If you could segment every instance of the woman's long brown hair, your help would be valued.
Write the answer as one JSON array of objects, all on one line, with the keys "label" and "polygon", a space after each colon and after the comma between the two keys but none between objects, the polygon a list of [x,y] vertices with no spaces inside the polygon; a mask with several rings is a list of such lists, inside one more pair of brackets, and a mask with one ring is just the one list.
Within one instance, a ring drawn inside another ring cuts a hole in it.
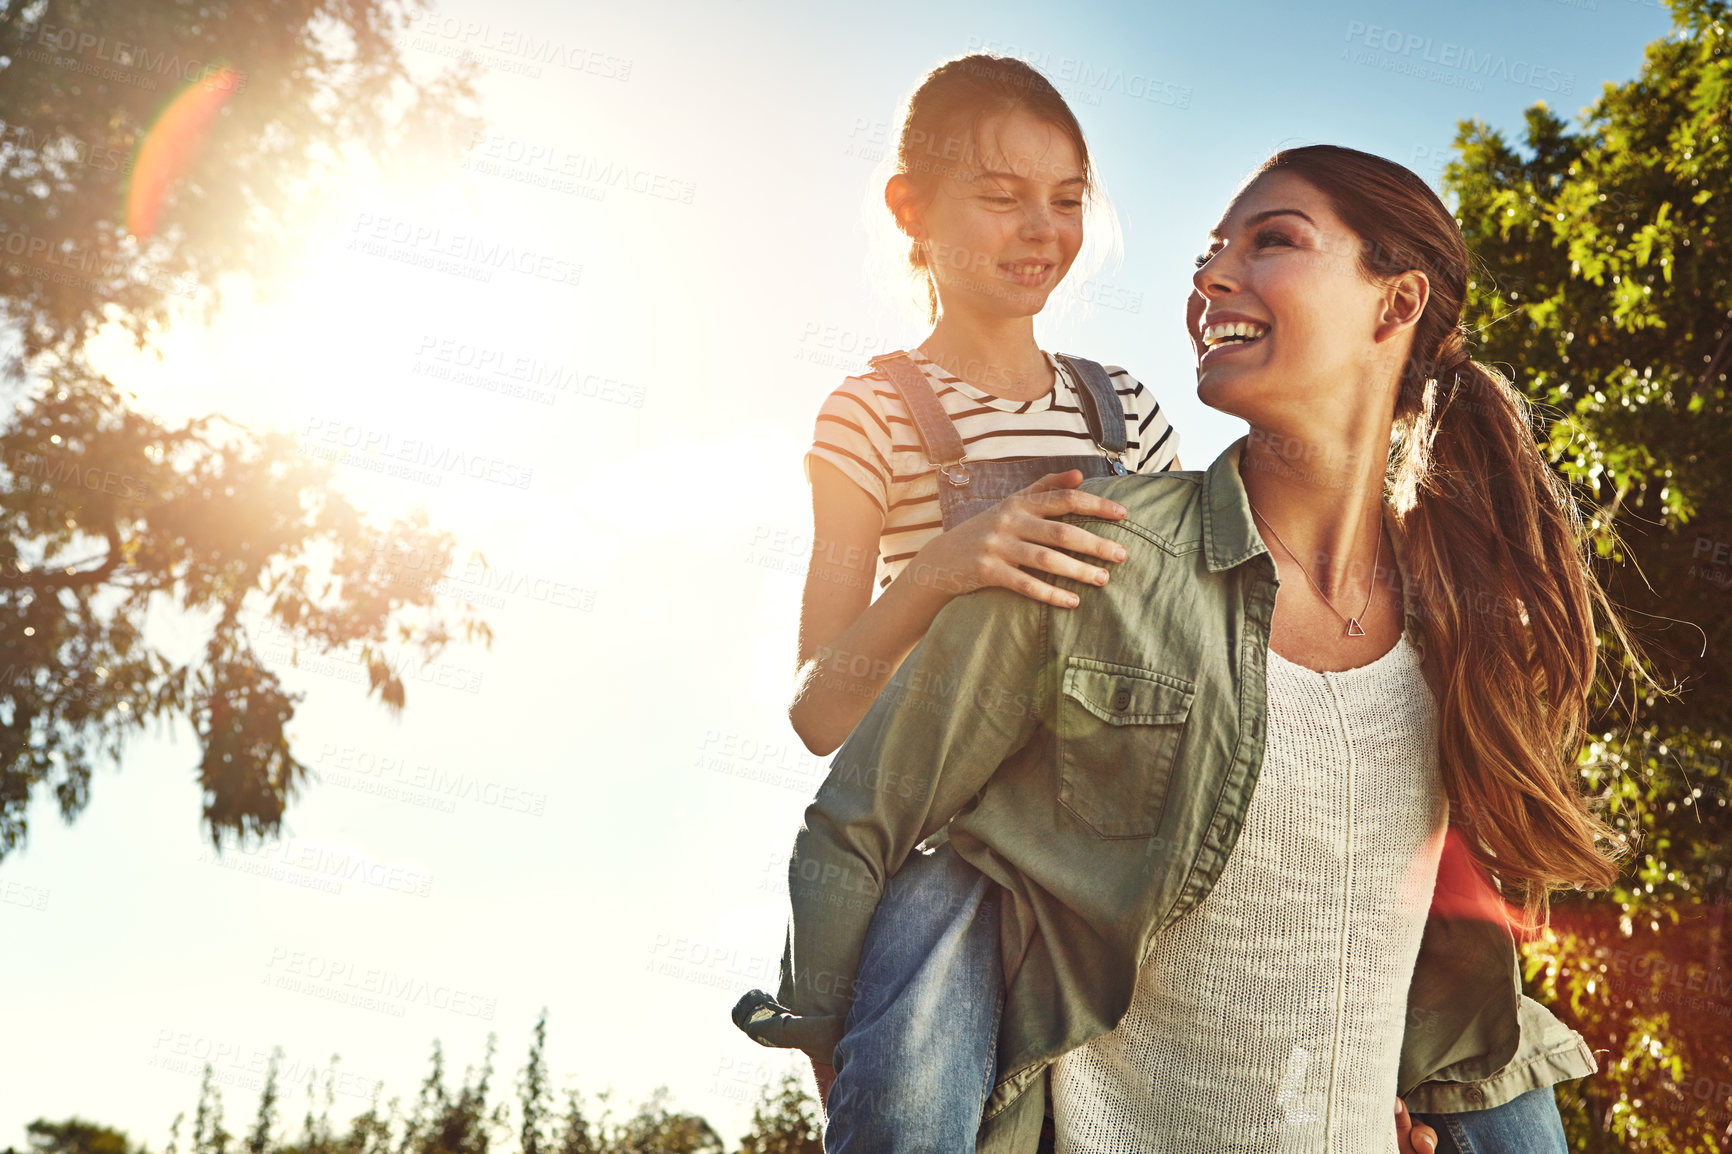
[{"label": "woman's long brown hair", "polygon": [[1576,499],[1540,453],[1527,400],[1496,370],[1473,360],[1461,321],[1470,261],[1459,227],[1439,197],[1409,169],[1374,155],[1335,146],[1309,146],[1278,152],[1258,171],[1296,174],[1322,192],[1361,242],[1360,268],[1374,280],[1420,270],[1429,280],[1430,295],[1399,384],[1389,492],[1407,542],[1407,565],[1423,624],[1425,649],[1440,675],[1439,762],[1455,825],[1479,864],[1495,878],[1529,927],[1545,920],[1554,888],[1606,888],[1616,879],[1621,842],[1584,797],[1577,765],[1600,661],[1595,626],[1603,626],[1631,654],[1629,639],[1591,570]]}]

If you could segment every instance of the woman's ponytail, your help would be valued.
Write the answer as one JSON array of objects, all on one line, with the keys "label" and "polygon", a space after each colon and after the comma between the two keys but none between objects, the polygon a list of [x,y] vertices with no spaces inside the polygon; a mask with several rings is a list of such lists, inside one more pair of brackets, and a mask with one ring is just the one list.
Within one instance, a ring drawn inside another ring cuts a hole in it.
[{"label": "woman's ponytail", "polygon": [[1543,919],[1552,887],[1605,888],[1616,878],[1614,832],[1590,811],[1575,767],[1597,669],[1596,616],[1612,621],[1610,608],[1592,575],[1575,501],[1538,450],[1528,402],[1500,372],[1472,360],[1462,332],[1452,327],[1429,360],[1415,360],[1414,366],[1435,365],[1403,425],[1393,469],[1393,497],[1403,525],[1428,657],[1435,657],[1440,675],[1439,763],[1457,825],[1482,865],[1501,881],[1506,897],[1521,904],[1529,924]]}]

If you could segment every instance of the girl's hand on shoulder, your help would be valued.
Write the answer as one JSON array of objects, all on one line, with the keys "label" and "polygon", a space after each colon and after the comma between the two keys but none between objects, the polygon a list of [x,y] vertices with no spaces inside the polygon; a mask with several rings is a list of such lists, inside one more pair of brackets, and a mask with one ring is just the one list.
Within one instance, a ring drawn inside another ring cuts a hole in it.
[{"label": "girl's hand on shoulder", "polygon": [[1075,579],[1084,584],[1101,586],[1109,580],[1106,568],[1058,551],[1064,549],[1108,562],[1122,561],[1126,554],[1123,546],[1074,524],[1050,519],[1074,512],[1117,521],[1127,514],[1123,506],[1078,487],[1085,478],[1079,469],[1045,475],[1023,489],[929,541],[909,563],[905,572],[916,582],[953,597],[992,584],[1064,609],[1076,606],[1077,597],[1034,576],[1023,568]]}]

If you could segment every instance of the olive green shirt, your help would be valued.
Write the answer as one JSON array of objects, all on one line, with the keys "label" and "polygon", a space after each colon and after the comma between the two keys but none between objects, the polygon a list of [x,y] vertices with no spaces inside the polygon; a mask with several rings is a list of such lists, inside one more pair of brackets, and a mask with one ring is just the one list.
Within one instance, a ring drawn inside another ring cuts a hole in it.
[{"label": "olive green shirt", "polygon": [[[885,882],[921,843],[945,831],[958,854],[1004,888],[1000,941],[1007,987],[995,1080],[981,1131],[980,1150],[1032,1152],[1044,1112],[1046,1071],[1056,1057],[1114,1028],[1130,1003],[1139,967],[1154,936],[1204,899],[1233,849],[1260,769],[1265,737],[1265,670],[1277,585],[1274,563],[1254,525],[1239,471],[1240,441],[1205,471],[1095,478],[1083,486],[1126,507],[1122,521],[1066,516],[1127,549],[1105,588],[1054,579],[1080,595],[1078,607],[1062,611],[1001,588],[984,589],[949,602],[838,753],[797,837],[789,874],[792,912],[779,994],[736,1016],[747,1033],[766,1045],[797,1046],[827,1064],[845,1023],[862,943]],[[1415,1111],[1471,1110],[1499,1104],[1530,1088],[1594,1072],[1591,1051],[1543,1008],[1522,998],[1513,939],[1502,922],[1443,918],[1433,911],[1412,980],[1398,1085]],[[1406,636],[1424,651],[1409,598]]]}]

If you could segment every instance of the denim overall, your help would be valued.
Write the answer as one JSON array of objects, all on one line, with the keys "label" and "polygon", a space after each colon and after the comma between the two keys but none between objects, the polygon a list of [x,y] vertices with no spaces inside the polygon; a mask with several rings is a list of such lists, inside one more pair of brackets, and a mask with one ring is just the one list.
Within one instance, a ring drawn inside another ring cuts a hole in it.
[{"label": "denim overall", "polygon": [[1048,474],[1079,468],[1086,477],[1127,474],[1123,459],[1128,443],[1123,408],[1105,368],[1093,361],[1058,353],[1057,359],[1081,385],[1077,390],[1085,420],[1100,453],[967,461],[961,438],[923,372],[904,351],[873,357],[870,363],[886,373],[912,415],[926,457],[938,474],[938,491],[943,528],[948,530]]},{"label": "denim overall", "polygon": [[[888,879],[862,949],[855,999],[835,1055],[836,1080],[828,1096],[826,1154],[896,1154],[913,1150],[961,1154],[972,1152],[985,1103],[993,1085],[1004,984],[999,947],[999,895],[995,886],[949,847],[941,832]],[[871,359],[892,382],[911,414],[928,462],[937,470],[942,527],[947,530],[1049,474],[1079,468],[1086,478],[1128,473],[1122,459],[1128,444],[1123,408],[1106,371],[1097,362],[1061,354],[1056,357],[1078,387],[1081,409],[1099,453],[968,461],[960,436],[924,373],[904,351]]]}]

